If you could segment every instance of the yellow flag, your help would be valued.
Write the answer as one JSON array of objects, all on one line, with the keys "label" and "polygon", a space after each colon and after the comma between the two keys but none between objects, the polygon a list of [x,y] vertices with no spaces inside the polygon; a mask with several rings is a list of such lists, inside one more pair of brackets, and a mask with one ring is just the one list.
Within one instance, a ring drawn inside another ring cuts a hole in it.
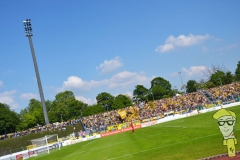
[{"label": "yellow flag", "polygon": [[124,110],[118,110],[118,114],[120,115],[121,119],[125,119],[126,117],[126,111]]},{"label": "yellow flag", "polygon": [[167,104],[165,103],[163,103],[162,106],[164,109],[167,109]]}]

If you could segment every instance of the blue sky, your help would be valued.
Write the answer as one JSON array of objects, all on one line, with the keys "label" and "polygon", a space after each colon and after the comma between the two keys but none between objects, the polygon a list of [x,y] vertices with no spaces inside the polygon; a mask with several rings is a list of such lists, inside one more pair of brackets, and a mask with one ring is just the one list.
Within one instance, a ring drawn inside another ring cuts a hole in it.
[{"label": "blue sky", "polygon": [[30,18],[34,34],[32,38],[39,69],[45,100],[54,100],[56,94],[62,91],[69,90],[73,91],[77,99],[89,104],[96,103],[95,97],[102,92],[107,92],[115,96],[119,94],[127,94],[131,96],[136,85],[140,84],[150,88],[150,81],[155,77],[162,77],[169,81],[173,87],[181,88],[181,80],[178,73],[180,71],[184,85],[189,80],[207,79],[202,72],[214,65],[223,65],[230,71],[234,73],[240,58],[240,1],[215,0],[189,1],[185,0],[177,1],[159,0],[143,1],[131,0],[114,1],[106,0],[101,1],[61,0],[52,0],[18,1],[9,0],[0,2],[0,87],[0,102],[8,104],[13,109],[18,112],[27,106],[31,98],[40,99],[29,43],[25,36],[22,21]]}]

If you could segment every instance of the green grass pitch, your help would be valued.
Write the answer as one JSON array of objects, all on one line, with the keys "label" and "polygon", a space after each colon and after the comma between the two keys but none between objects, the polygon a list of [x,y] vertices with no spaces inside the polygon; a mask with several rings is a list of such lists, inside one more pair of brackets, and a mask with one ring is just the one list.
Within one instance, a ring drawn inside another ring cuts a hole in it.
[{"label": "green grass pitch", "polygon": [[[136,130],[134,134],[130,131],[109,136],[93,140],[83,142],[64,147],[59,150],[51,151],[50,154],[40,155],[36,157],[32,157],[31,160],[37,159],[38,160],[44,160],[48,159],[55,160],[74,160],[78,159],[85,160],[160,160],[158,159],[167,160],[193,160],[220,154],[227,153],[227,147],[222,145],[222,140],[223,138],[216,121],[212,116],[216,111],[206,113],[180,119]],[[238,143],[236,146],[236,150],[240,150],[240,121],[238,121],[238,115],[240,119],[240,106],[226,108],[236,113],[237,117],[237,121],[234,130]]]}]

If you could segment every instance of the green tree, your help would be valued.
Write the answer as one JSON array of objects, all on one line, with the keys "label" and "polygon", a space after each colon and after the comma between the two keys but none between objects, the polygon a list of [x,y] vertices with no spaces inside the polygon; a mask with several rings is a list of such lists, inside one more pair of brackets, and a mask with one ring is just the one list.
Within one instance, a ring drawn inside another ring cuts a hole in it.
[{"label": "green tree", "polygon": [[35,99],[30,99],[28,106],[20,112],[21,123],[19,124],[19,128],[21,129],[25,129],[33,127],[39,124],[39,125],[43,125],[45,124],[43,111],[42,107],[41,102]]},{"label": "green tree", "polygon": [[138,85],[136,86],[135,87],[135,88],[133,92],[133,97],[134,95],[133,100],[134,102],[143,101],[145,101],[146,100],[149,93],[148,89],[146,88],[142,85]]},{"label": "green tree", "polygon": [[[173,95],[173,91],[172,91],[170,82],[161,77],[158,77],[154,78],[151,82],[151,86],[149,94],[150,93],[152,92],[153,96],[154,99],[157,100],[155,99],[160,99],[164,97],[168,97],[172,95]],[[148,96],[151,97],[151,95]]]},{"label": "green tree", "polygon": [[132,101],[131,100],[128,96],[120,94],[121,95],[119,95],[116,97],[115,97],[112,107],[113,110],[127,107],[132,105]]},{"label": "green tree", "polygon": [[10,109],[10,106],[6,105],[8,104],[4,104],[0,103],[0,134],[11,133],[16,131],[17,125],[18,125],[20,121],[19,117],[17,113]]},{"label": "green tree", "polygon": [[204,84],[202,88],[202,89],[206,89],[216,87],[216,86],[213,82],[209,81],[205,83]]},{"label": "green tree", "polygon": [[210,81],[214,83],[215,86],[219,86],[225,83],[224,82],[223,80],[225,76],[225,73],[222,71],[219,70],[217,71],[210,76]]},{"label": "green tree", "polygon": [[50,122],[54,122],[61,121],[63,118],[63,121],[68,120],[72,118],[79,117],[80,115],[80,111],[86,104],[77,100],[76,99],[72,91],[65,91],[59,93],[55,96],[55,100],[52,103],[51,109],[49,112],[50,118]]},{"label": "green tree", "polygon": [[101,92],[103,93],[98,94],[96,98],[97,102],[97,104],[101,104],[107,111],[112,109],[113,102],[114,100],[114,96],[113,96],[110,94],[106,92]]},{"label": "green tree", "polygon": [[101,106],[103,105],[100,104],[96,104],[88,106],[82,111],[82,115],[85,116],[87,116],[101,113],[105,112],[105,108]]},{"label": "green tree", "polygon": [[44,125],[45,123],[43,111],[42,107],[41,102],[35,99],[31,99],[28,106],[28,113],[34,116],[36,120],[36,124]]},{"label": "green tree", "polygon": [[71,106],[73,107],[69,107],[69,113],[71,118],[76,118],[80,117],[81,113],[81,109],[82,110],[88,106],[89,105],[80,101],[76,100],[75,102],[76,103]]},{"label": "green tree", "polygon": [[37,121],[35,117],[33,117],[35,116],[29,113],[26,114],[25,113],[23,117],[21,117],[21,124],[20,122],[19,127],[22,131],[22,129],[26,129],[31,128],[37,125]]},{"label": "green tree", "polygon": [[240,81],[240,61],[238,61],[237,67],[235,71],[235,75],[236,81]]},{"label": "green tree", "polygon": [[209,80],[212,75],[213,74],[219,71],[221,71],[225,73],[227,70],[225,66],[223,64],[221,65],[217,64],[219,65],[214,65],[212,64],[211,68],[206,68],[206,69],[203,73]]},{"label": "green tree", "polygon": [[205,83],[206,83],[204,79],[200,79],[199,82],[196,83],[197,90],[198,89],[207,89],[207,87]]},{"label": "green tree", "polygon": [[48,112],[52,110],[52,101],[48,100],[45,102],[45,103],[47,111]]},{"label": "green tree", "polygon": [[186,91],[187,93],[196,92],[196,90],[197,82],[194,80],[190,80],[187,82]]},{"label": "green tree", "polygon": [[226,72],[225,76],[223,78],[223,84],[229,84],[233,82],[234,81],[234,77],[230,71]]}]

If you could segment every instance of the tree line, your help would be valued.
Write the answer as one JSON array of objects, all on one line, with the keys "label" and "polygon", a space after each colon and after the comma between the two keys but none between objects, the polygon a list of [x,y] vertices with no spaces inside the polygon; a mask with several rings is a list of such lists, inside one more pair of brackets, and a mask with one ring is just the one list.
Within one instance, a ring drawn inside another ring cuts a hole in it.
[{"label": "tree line", "polygon": [[[206,74],[208,78],[206,81],[202,80],[198,82],[194,80],[189,80],[186,85],[182,85],[182,90],[180,91],[175,87],[173,88],[169,81],[161,77],[154,78],[151,82],[151,87],[147,88],[142,85],[136,85],[133,91],[133,96],[132,98],[126,95],[121,94],[115,97],[109,93],[105,92],[100,93],[96,96],[97,104],[89,105],[83,102],[76,99],[74,93],[70,90],[58,93],[53,101],[48,100],[45,102],[48,115],[50,123],[65,121],[78,118],[85,116],[92,115],[108,111],[124,108],[133,105],[133,103],[138,103],[141,101],[152,101],[161,99],[171,97],[177,94],[196,92],[199,89],[206,89],[232,83],[236,81],[240,81],[240,60],[233,75],[230,71],[224,71],[224,69],[220,67],[212,66],[212,69],[209,69]],[[44,116],[41,103],[40,101],[35,99],[31,99],[27,107],[23,109],[18,113],[10,109],[10,106],[6,104],[0,103],[0,135],[3,134],[10,133],[23,130],[34,127],[38,125],[45,125]]]},{"label": "tree line", "polygon": [[211,69],[209,69],[206,71],[204,73],[208,79],[207,81],[201,80],[198,82],[194,80],[189,80],[187,83],[186,88],[186,92],[188,93],[195,92],[199,89],[206,89],[216,87],[223,85],[229,84],[236,81],[240,81],[240,61],[238,61],[237,67],[234,74],[233,74],[229,71],[226,70],[224,66],[215,66],[213,65]]}]

